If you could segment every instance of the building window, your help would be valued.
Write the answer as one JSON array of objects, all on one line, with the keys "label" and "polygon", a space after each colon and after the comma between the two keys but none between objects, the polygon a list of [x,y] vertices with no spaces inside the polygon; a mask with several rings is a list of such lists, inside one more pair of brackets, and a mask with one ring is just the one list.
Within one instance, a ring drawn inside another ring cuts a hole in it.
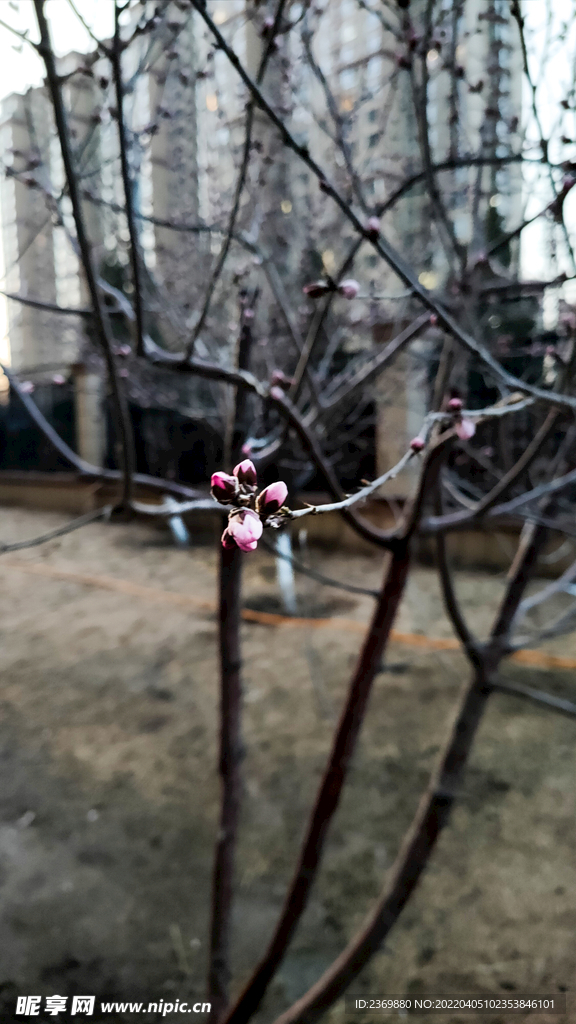
[{"label": "building window", "polygon": [[368,120],[372,123],[376,121],[377,117],[377,109],[373,109],[368,112]]},{"label": "building window", "polygon": [[378,143],[380,139],[380,134],[381,133],[377,132],[370,135],[369,140],[369,147],[374,148]]}]

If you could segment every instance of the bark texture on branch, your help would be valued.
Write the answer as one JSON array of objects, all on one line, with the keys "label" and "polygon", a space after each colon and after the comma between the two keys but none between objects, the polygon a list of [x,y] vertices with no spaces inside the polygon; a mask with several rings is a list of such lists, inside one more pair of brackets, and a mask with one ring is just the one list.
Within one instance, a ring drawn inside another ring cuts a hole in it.
[{"label": "bark texture on branch", "polygon": [[208,998],[212,1005],[211,1019],[214,1023],[220,1020],[227,1006],[230,977],[229,959],[233,894],[235,849],[241,797],[241,763],[242,753],[241,730],[241,666],[240,621],[242,567],[242,553],[238,547],[228,548],[220,544],[220,582],[219,605],[220,649],[220,738],[219,769],[222,785],[221,813],[213,868],[212,911],[208,984]]}]

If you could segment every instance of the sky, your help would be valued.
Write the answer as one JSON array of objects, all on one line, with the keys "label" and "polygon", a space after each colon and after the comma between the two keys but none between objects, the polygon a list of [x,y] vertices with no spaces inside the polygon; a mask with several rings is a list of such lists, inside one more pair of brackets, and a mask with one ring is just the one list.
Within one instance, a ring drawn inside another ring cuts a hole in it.
[{"label": "sky", "polygon": [[[32,47],[22,42],[14,35],[0,26],[0,99],[13,92],[22,92],[31,85],[39,85],[43,76],[43,63]],[[50,25],[56,52],[61,56],[72,50],[86,52],[94,47],[89,35],[75,15],[67,0],[48,0],[45,9]],[[78,0],[75,5],[97,36],[105,38],[113,33],[114,0]],[[0,5],[0,20],[21,31],[28,29],[31,38],[36,42],[39,38],[32,0],[4,0]]]}]

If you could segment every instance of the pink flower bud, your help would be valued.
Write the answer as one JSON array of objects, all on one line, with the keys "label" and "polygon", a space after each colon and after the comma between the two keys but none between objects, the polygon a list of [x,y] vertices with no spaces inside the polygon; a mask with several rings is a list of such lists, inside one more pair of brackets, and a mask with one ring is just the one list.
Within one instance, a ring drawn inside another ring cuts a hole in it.
[{"label": "pink flower bud", "polygon": [[368,219],[366,226],[366,231],[372,238],[376,238],[380,232],[380,221],[377,216],[373,216]]},{"label": "pink flower bud", "polygon": [[457,423],[455,428],[458,436],[461,440],[468,440],[476,433],[476,427],[473,421],[464,417]]},{"label": "pink flower bud", "polygon": [[410,443],[410,447],[413,451],[417,453],[422,451],[425,446],[425,440],[421,437],[417,436],[412,439]]},{"label": "pink flower bud", "polygon": [[253,463],[250,459],[246,459],[233,468],[233,474],[237,479],[239,484],[244,484],[250,486],[256,486],[257,482],[257,476],[256,469]]},{"label": "pink flower bud", "polygon": [[337,290],[342,296],[349,300],[356,298],[360,290],[360,285],[355,279],[346,279],[338,284]]},{"label": "pink flower bud", "polygon": [[263,528],[262,523],[256,513],[249,509],[243,509],[230,515],[228,527],[222,538],[222,542],[227,548],[230,537],[242,551],[250,551],[256,549],[258,539],[262,536]]},{"label": "pink flower bud", "polygon": [[225,504],[234,502],[238,493],[239,486],[237,478],[221,471],[212,474],[211,481],[211,495],[218,501]]},{"label": "pink flower bud", "polygon": [[292,380],[285,375],[282,371],[278,370],[274,370],[271,375],[270,380],[271,386],[275,387],[277,386],[283,389],[287,389],[291,386]]},{"label": "pink flower bud", "polygon": [[435,313],[431,313],[429,319],[430,324],[434,326],[437,325],[438,321],[438,317]]},{"label": "pink flower bud", "polygon": [[242,446],[241,450],[243,454],[247,456],[251,453],[252,449],[252,445],[248,442],[247,442],[242,445]]},{"label": "pink flower bud", "polygon": [[261,515],[266,516],[276,513],[284,504],[287,498],[288,493],[288,489],[284,481],[277,481],[264,489],[258,496],[256,503],[257,510]]},{"label": "pink flower bud", "polygon": [[30,381],[23,381],[20,386],[20,390],[25,394],[30,394],[34,392],[35,388],[34,384]]},{"label": "pink flower bud", "polygon": [[227,528],[223,532],[221,539],[222,547],[229,549],[237,546],[234,540],[229,532]]},{"label": "pink flower bud", "polygon": [[64,376],[60,374],[54,374],[52,378],[52,382],[56,385],[62,385],[66,383]]},{"label": "pink flower bud", "polygon": [[321,297],[332,290],[327,281],[318,280],[304,286],[302,290],[308,297],[313,299]]},{"label": "pink flower bud", "polygon": [[463,404],[461,398],[455,397],[449,400],[447,407],[450,412],[459,412],[462,408]]}]

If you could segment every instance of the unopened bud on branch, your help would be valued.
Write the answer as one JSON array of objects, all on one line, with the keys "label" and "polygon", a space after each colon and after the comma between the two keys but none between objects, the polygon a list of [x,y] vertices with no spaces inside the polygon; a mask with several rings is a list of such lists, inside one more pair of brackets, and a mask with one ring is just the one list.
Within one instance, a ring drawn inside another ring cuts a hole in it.
[{"label": "unopened bud on branch", "polygon": [[414,453],[418,453],[422,451],[425,446],[425,442],[422,437],[416,436],[418,437],[414,437],[410,443],[410,447]]},{"label": "unopened bud on branch", "polygon": [[346,279],[337,286],[338,293],[349,300],[356,298],[360,290],[360,285],[355,279]]},{"label": "unopened bud on branch", "polygon": [[373,216],[368,219],[366,226],[366,231],[372,239],[376,239],[380,233],[380,221],[377,216]]},{"label": "unopened bud on branch", "polygon": [[269,35],[274,25],[274,18],[268,15],[264,20],[262,26],[260,35],[265,38]]},{"label": "unopened bud on branch", "polygon": [[244,552],[256,550],[258,540],[262,537],[263,527],[261,520],[256,513],[249,509],[242,509],[230,514],[228,526],[222,536],[222,543],[224,547],[230,547],[234,542]]},{"label": "unopened bud on branch", "polygon": [[239,484],[236,476],[232,476],[223,472],[219,471],[211,475],[211,495],[218,501],[223,504],[229,504],[234,503],[238,494]]},{"label": "unopened bud on branch", "polygon": [[246,485],[250,487],[256,486],[257,482],[257,476],[256,469],[253,463],[250,459],[246,459],[234,467],[233,473],[240,485]]},{"label": "unopened bud on branch", "polygon": [[333,290],[327,281],[319,280],[304,286],[302,290],[308,297],[313,299],[321,297]]},{"label": "unopened bud on branch", "polygon": [[258,496],[256,500],[256,506],[257,510],[261,516],[266,517],[279,511],[286,501],[288,494],[288,488],[284,481],[277,481],[264,489]]},{"label": "unopened bud on branch", "polygon": [[281,370],[274,370],[271,375],[270,380],[271,387],[279,387],[284,390],[289,389],[292,384],[292,380],[285,375]]}]

